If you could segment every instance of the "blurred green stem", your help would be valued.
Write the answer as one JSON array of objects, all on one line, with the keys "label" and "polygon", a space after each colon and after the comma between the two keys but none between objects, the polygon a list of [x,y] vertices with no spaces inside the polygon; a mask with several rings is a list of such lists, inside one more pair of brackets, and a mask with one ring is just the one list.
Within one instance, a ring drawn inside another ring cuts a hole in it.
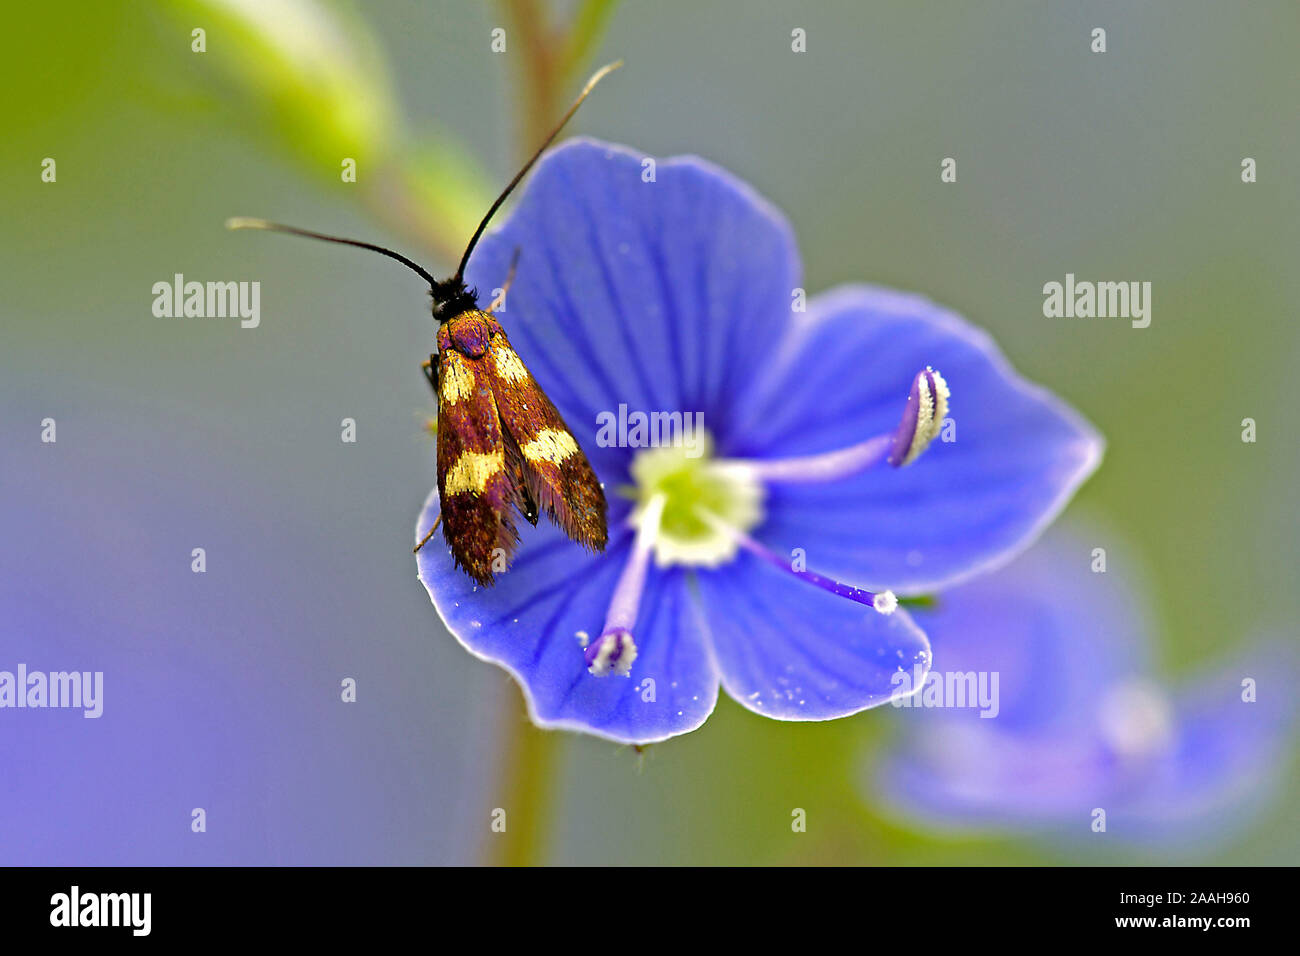
[{"label": "blurred green stem", "polygon": [[518,72],[522,108],[518,111],[520,156],[525,158],[545,139],[560,116],[566,103],[566,94],[601,36],[617,4],[617,0],[583,0],[566,29],[556,29],[548,22],[539,0],[501,0],[512,35],[522,40],[521,66]]},{"label": "blurred green stem", "polygon": [[552,786],[553,768],[560,743],[560,734],[541,730],[534,726],[522,707],[520,692],[512,680],[502,695],[505,702],[500,724],[501,744],[498,749],[499,769],[498,792],[502,794],[502,807],[506,812],[506,832],[489,832],[483,861],[489,865],[508,866],[535,866],[544,862],[554,790]]},{"label": "blurred green stem", "polygon": [[[514,37],[523,43],[518,75],[521,98],[517,112],[520,157],[527,157],[548,135],[563,111],[563,95],[599,40],[618,0],[582,0],[567,31],[556,30],[548,23],[538,0],[501,0]],[[504,694],[505,706],[501,719],[499,785],[507,820],[505,833],[490,833],[484,860],[491,865],[530,866],[544,863],[552,803],[555,759],[561,742],[560,734],[537,729],[523,710],[519,692],[512,682]]]},{"label": "blurred green stem", "polygon": [[547,116],[555,114],[556,87],[555,74],[558,46],[536,0],[503,0],[504,9],[510,23],[510,35],[522,41],[522,55],[518,72],[518,86],[522,99],[517,112],[519,126],[517,135],[521,157],[528,155],[534,147],[529,144],[540,143],[549,131]]},{"label": "blurred green stem", "polygon": [[458,224],[453,228],[448,228],[448,218],[434,214],[427,201],[420,203],[413,184],[414,176],[408,169],[397,163],[393,163],[370,183],[362,194],[369,212],[388,227],[396,229],[436,254],[446,263],[457,263],[462,248],[464,228]]}]

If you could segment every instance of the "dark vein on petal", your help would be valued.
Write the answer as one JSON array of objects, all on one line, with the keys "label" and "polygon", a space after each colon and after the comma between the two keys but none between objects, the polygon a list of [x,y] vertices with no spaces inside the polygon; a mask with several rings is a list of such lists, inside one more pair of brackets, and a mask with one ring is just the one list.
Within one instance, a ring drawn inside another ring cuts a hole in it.
[{"label": "dark vein on petal", "polygon": [[[870,691],[866,685],[855,682],[843,673],[831,670],[820,662],[816,655],[798,643],[791,641],[786,635],[790,628],[783,626],[770,628],[770,632],[775,636],[776,643],[807,663],[811,672],[823,674],[837,683],[866,692],[873,697],[878,695]],[[748,611],[766,611],[766,614],[753,614],[761,621],[781,621],[784,626],[785,620],[772,603],[763,600],[761,595],[762,589],[758,588],[751,593],[746,588],[746,595],[751,602],[747,608],[743,600],[734,602],[737,607],[744,607]],[[861,661],[866,660],[848,650],[847,654],[850,658]],[[761,655],[758,660],[771,660],[770,655]],[[720,579],[719,583],[725,586],[725,582]],[[865,608],[864,612],[874,613]]]},{"label": "dark vein on petal", "polygon": [[[556,609],[542,629],[531,659],[530,666],[536,667],[543,653],[555,638],[554,631],[560,617],[569,609],[572,597],[588,580],[585,576],[578,574],[571,579],[568,586],[560,596],[560,602]],[[552,596],[552,592],[543,596]]]},{"label": "dark vein on petal", "polygon": [[[583,220],[586,239],[591,251],[591,258],[599,273],[607,295],[613,307],[616,327],[645,396],[650,400],[652,409],[663,408],[655,394],[652,383],[647,376],[640,352],[631,333],[624,304],[598,236],[589,204],[578,198],[584,212]],[[582,190],[577,189],[569,172],[564,173],[572,188],[573,195],[582,197]]]},{"label": "dark vein on petal", "polygon": [[[618,391],[607,375],[605,369],[592,350],[587,327],[580,310],[576,309],[568,295],[567,286],[557,260],[548,245],[543,244],[542,254],[546,260],[547,268],[555,278],[555,291],[561,302],[561,308],[557,311],[570,317],[572,321],[567,325],[562,325],[560,331],[578,353],[584,365],[582,373],[596,379],[607,396],[616,398]],[[580,403],[574,402],[580,408]]]},{"label": "dark vein on petal", "polygon": [[[511,610],[500,615],[494,620],[493,625],[500,625],[508,618],[514,618],[540,603],[547,597],[553,596],[554,589],[570,583],[576,578],[581,579],[590,577],[588,569],[585,565],[572,575],[561,578],[552,584],[545,590],[536,593]],[[632,537],[633,533],[629,530],[607,547],[607,552],[616,551],[626,541]],[[562,539],[545,547],[552,550],[571,545],[569,541]],[[516,566],[510,573],[514,573],[520,568]]]},{"label": "dark vein on petal", "polygon": [[[693,280],[700,312],[703,320],[696,323],[698,331],[697,338],[700,362],[701,379],[696,392],[702,397],[711,412],[717,408],[716,397],[711,390],[712,371],[709,360],[709,338],[713,317],[711,309],[712,304],[708,296],[708,285],[705,258],[698,249],[692,259],[695,266]],[[723,323],[737,320],[730,316],[722,316]],[[717,221],[712,218],[714,210],[710,209],[707,214],[710,221]]]},{"label": "dark vein on petal", "polygon": [[667,266],[659,250],[642,227],[641,237],[648,258],[651,262],[651,271],[659,291],[669,334],[673,374],[676,381],[676,400],[684,405],[683,412],[688,401],[684,393],[684,371],[679,332],[679,322],[680,318],[675,300],[668,284]]}]

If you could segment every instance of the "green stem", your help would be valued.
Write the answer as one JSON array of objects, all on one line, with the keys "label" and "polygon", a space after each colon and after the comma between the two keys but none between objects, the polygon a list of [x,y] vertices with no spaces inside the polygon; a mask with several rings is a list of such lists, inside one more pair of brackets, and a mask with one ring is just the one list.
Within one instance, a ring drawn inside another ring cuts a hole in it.
[{"label": "green stem", "polygon": [[617,6],[617,0],[584,0],[572,19],[565,48],[560,60],[559,74],[562,82],[567,83],[572,81],[596,46]]},{"label": "green stem", "polygon": [[521,56],[517,60],[518,90],[520,101],[517,111],[518,123],[517,138],[521,157],[527,157],[546,136],[554,122],[558,109],[558,88],[556,73],[558,46],[544,12],[535,0],[501,0],[510,25],[510,35],[522,40]]},{"label": "green stem", "polygon": [[501,795],[497,806],[504,810],[506,826],[504,832],[489,831],[484,857],[486,864],[500,866],[535,866],[544,862],[546,855],[546,839],[551,815],[553,767],[559,750],[560,734],[541,730],[533,725],[524,710],[519,689],[511,682],[502,695],[505,703],[500,722],[499,777],[496,792]]}]

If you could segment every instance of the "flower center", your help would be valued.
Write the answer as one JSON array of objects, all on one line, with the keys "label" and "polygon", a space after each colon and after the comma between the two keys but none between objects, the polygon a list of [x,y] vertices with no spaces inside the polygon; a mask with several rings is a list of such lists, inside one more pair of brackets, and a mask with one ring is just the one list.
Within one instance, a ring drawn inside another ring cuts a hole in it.
[{"label": "flower center", "polygon": [[763,522],[765,484],[832,481],[885,463],[896,469],[912,464],[926,449],[943,427],[950,397],[947,384],[939,373],[928,367],[915,375],[901,421],[894,431],[867,438],[849,447],[815,455],[781,459],[746,460],[714,458],[712,437],[702,430],[695,446],[673,445],[644,449],[636,454],[629,469],[635,484],[618,491],[637,502],[629,518],[637,537],[609,602],[604,629],[594,642],[589,642],[585,632],[578,632],[589,672],[598,678],[611,674],[629,676],[638,654],[634,631],[650,557],[662,568],[675,564],[715,568],[735,560],[741,549],[821,590],[872,608],[880,614],[894,614],[899,602],[891,590],[872,592],[797,566],[752,538],[749,533]]},{"label": "flower center", "polygon": [[649,503],[662,496],[663,502],[658,531],[652,543],[656,562],[660,567],[676,564],[716,567],[733,560],[740,545],[733,535],[720,530],[710,516],[741,533],[750,531],[762,522],[764,489],[760,479],[745,470],[731,467],[726,461],[713,458],[713,442],[706,432],[693,457],[686,448],[669,446],[646,449],[636,455],[630,469],[636,485],[628,492],[638,502],[631,519],[634,526],[641,528]]},{"label": "flower center", "polygon": [[1128,680],[1110,688],[1100,702],[1098,717],[1102,738],[1120,758],[1136,759],[1148,757],[1164,752],[1172,743],[1174,736],[1174,719],[1168,698],[1159,687],[1145,680]]}]

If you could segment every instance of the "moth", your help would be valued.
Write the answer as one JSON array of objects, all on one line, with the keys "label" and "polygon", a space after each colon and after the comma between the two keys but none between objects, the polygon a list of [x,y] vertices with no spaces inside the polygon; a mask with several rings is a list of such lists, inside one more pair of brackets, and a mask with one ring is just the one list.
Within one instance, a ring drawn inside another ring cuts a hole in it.
[{"label": "moth", "polygon": [[[418,552],[441,526],[456,565],[482,586],[495,584],[495,573],[506,568],[519,542],[515,514],[534,526],[543,512],[575,542],[593,551],[603,551],[607,542],[607,504],[602,487],[570,429],[513,348],[494,312],[496,303],[480,308],[478,292],[466,286],[463,275],[473,250],[494,215],[603,77],[622,65],[621,60],[597,70],[549,136],[494,201],[471,238],[453,275],[441,281],[405,255],[377,245],[253,218],[230,218],[226,226],[282,232],[370,250],[400,262],[429,282],[433,317],[437,320],[436,351],[421,365],[437,400],[437,482],[441,506],[438,518],[414,551]],[[499,299],[500,303],[513,280],[519,254],[517,249]]]}]

